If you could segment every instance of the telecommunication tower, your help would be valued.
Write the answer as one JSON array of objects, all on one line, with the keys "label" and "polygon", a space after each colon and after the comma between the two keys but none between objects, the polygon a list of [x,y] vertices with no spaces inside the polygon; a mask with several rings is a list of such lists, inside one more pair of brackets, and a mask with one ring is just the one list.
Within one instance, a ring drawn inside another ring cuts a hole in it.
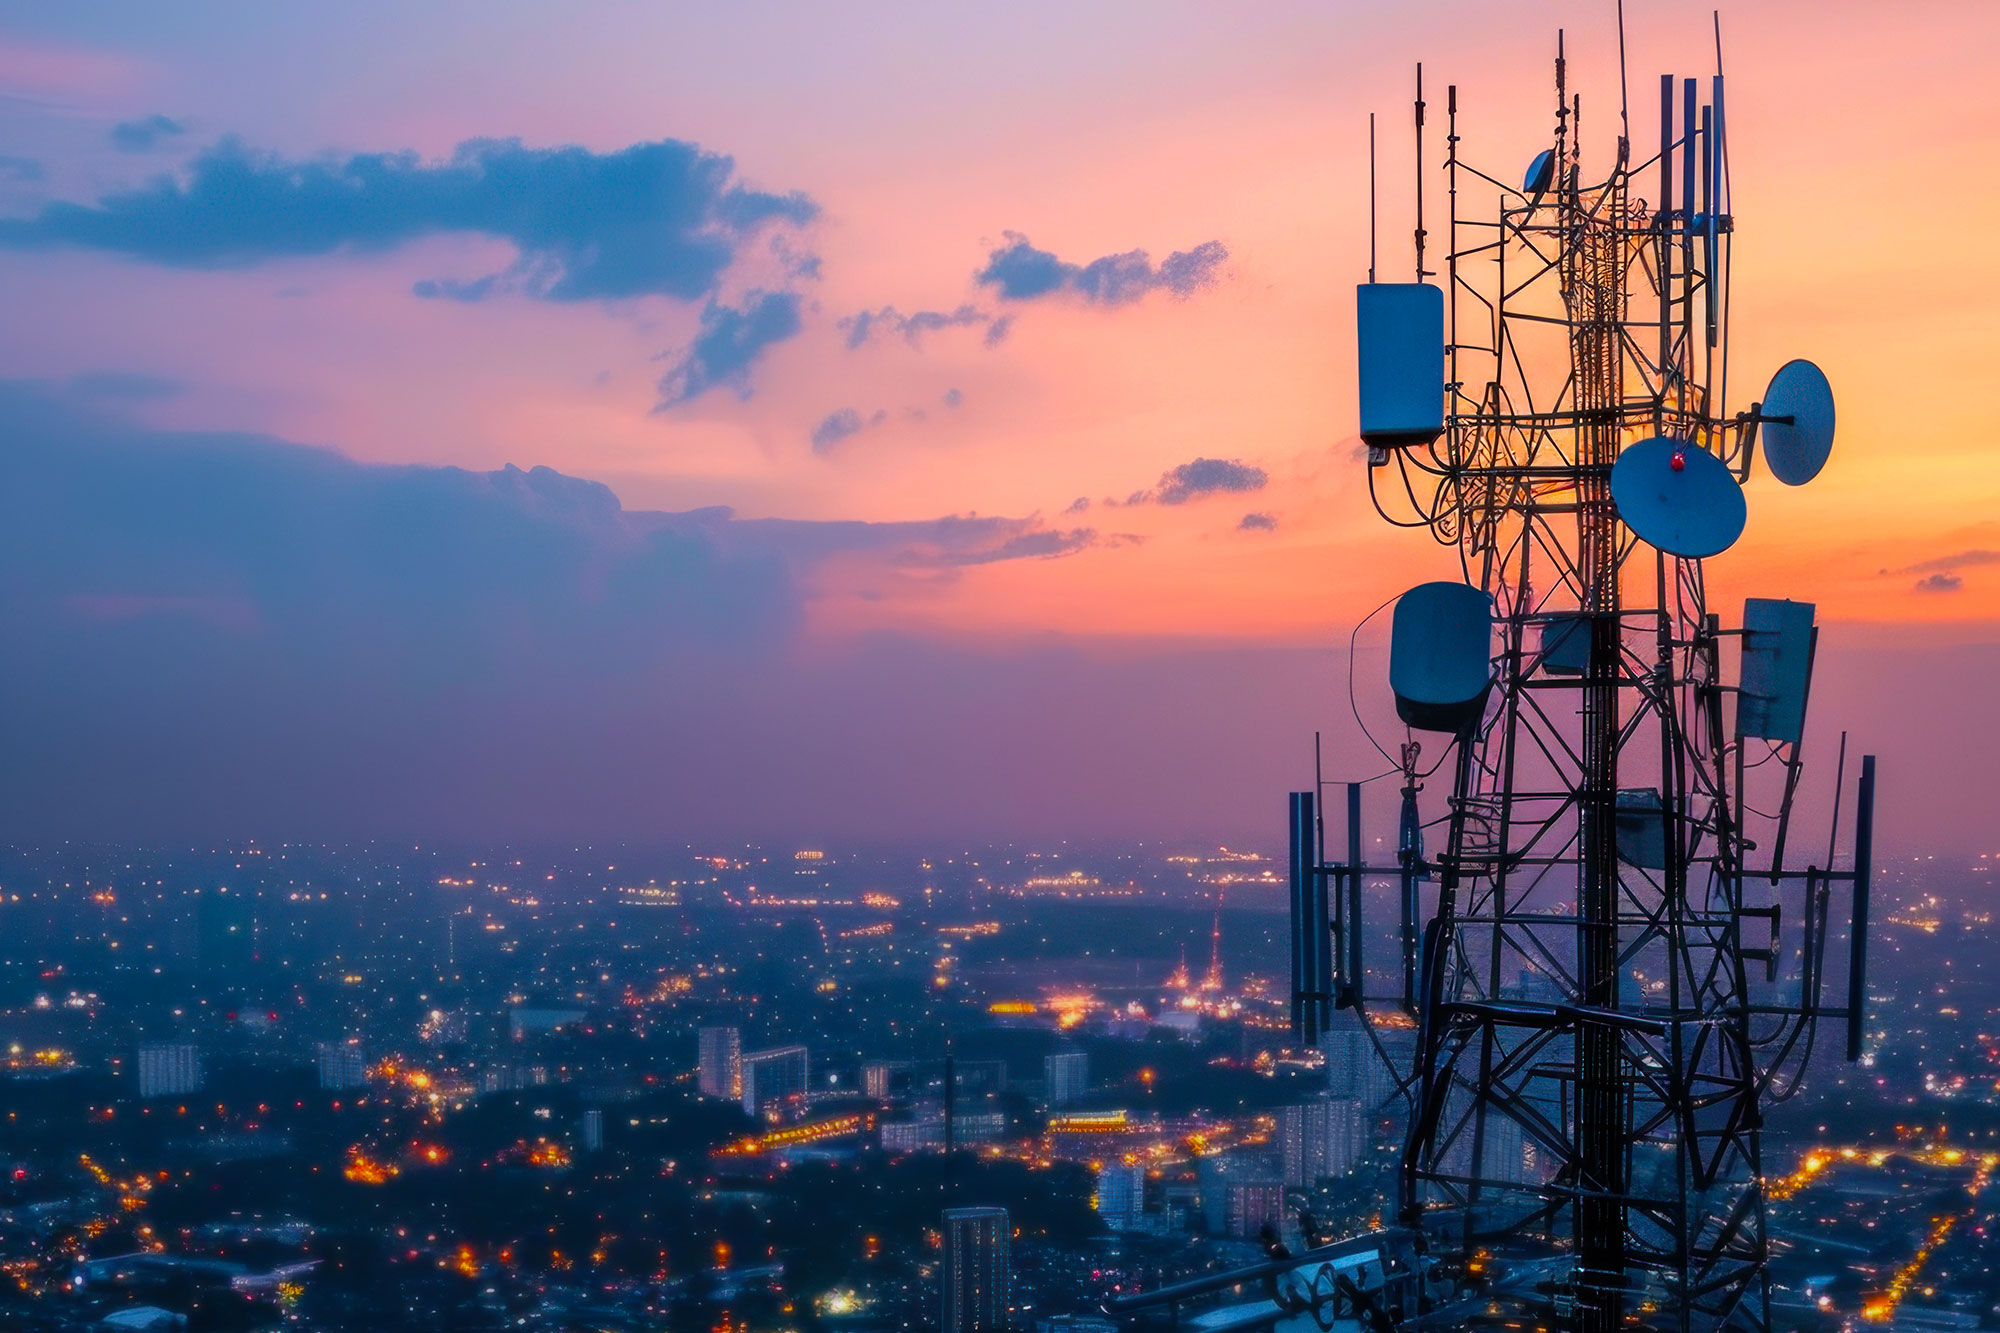
[{"label": "telecommunication tower", "polygon": [[[1607,1332],[1769,1328],[1771,1302],[1760,1133],[1765,1108],[1798,1090],[1820,1018],[1844,1020],[1849,1060],[1862,1039],[1875,761],[1861,759],[1850,864],[1836,869],[1839,814],[1816,858],[1793,822],[1816,632],[1810,603],[1751,598],[1733,627],[1709,605],[1703,566],[1742,536],[1754,459],[1787,486],[1807,483],[1827,462],[1835,428],[1832,392],[1817,366],[1793,360],[1741,411],[1729,407],[1730,268],[1734,234],[1719,34],[1716,71],[1705,79],[1660,79],[1657,146],[1637,147],[1623,106],[1610,165],[1591,172],[1558,36],[1549,136],[1524,173],[1484,171],[1461,156],[1457,88],[1445,91],[1441,161],[1426,157],[1422,67],[1414,106],[1418,164],[1413,281],[1376,280],[1371,133],[1371,273],[1358,293],[1360,424],[1377,511],[1455,550],[1462,577],[1410,588],[1394,604],[1388,684],[1409,737],[1401,747],[1402,809],[1395,858],[1364,860],[1360,783],[1345,784],[1345,858],[1327,860],[1323,784],[1291,796],[1294,1029],[1309,1044],[1332,1024],[1358,1024],[1385,1061],[1382,1025],[1415,1026],[1414,1059],[1395,1070],[1408,1116],[1393,1227],[1335,1242],[1312,1232],[1298,1255],[1273,1244],[1270,1263],[1122,1303],[1124,1313],[1258,1278],[1291,1314],[1387,1332],[1479,1326]],[[1849,972],[1833,1003],[1825,979],[1829,938],[1845,933]],[[1445,214],[1434,246],[1423,201],[1427,178]],[[1371,933],[1363,904],[1388,896],[1400,905]],[[1843,736],[1832,808],[1847,777]]]}]

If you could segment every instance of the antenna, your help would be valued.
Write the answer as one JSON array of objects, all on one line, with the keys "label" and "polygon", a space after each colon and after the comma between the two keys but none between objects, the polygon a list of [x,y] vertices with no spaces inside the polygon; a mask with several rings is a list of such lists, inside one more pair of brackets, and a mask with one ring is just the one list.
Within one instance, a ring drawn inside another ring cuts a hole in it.
[{"label": "antenna", "polygon": [[1371,112],[1369,118],[1369,256],[1368,281],[1371,285],[1376,282],[1377,260],[1377,191],[1375,114]]},{"label": "antenna", "polygon": [[[1280,1308],[1402,1333],[1478,1324],[1606,1333],[1649,1327],[1696,1333],[1772,1328],[1761,1131],[1764,1108],[1800,1087],[1820,1020],[1845,1020],[1851,1059],[1864,1036],[1876,765],[1862,756],[1851,869],[1785,865],[1817,637],[1810,603],[1751,597],[1735,630],[1708,608],[1704,563],[1744,537],[1750,513],[1742,482],[1761,433],[1771,473],[1789,486],[1811,481],[1828,463],[1834,431],[1833,391],[1816,365],[1789,361],[1750,411],[1727,410],[1733,228],[1720,36],[1707,105],[1698,79],[1661,75],[1658,157],[1633,165],[1623,0],[1618,5],[1619,153],[1603,180],[1583,180],[1580,101],[1568,93],[1565,33],[1557,33],[1555,143],[1532,159],[1519,192],[1468,162],[1466,179],[1494,185],[1491,220],[1460,217],[1456,96],[1445,168],[1453,188],[1446,288],[1426,285],[1422,65],[1417,66],[1417,282],[1358,290],[1361,435],[1397,468],[1397,485],[1370,496],[1390,523],[1423,531],[1457,555],[1463,579],[1417,585],[1396,601],[1387,686],[1407,727],[1442,734],[1444,754],[1422,774],[1406,748],[1396,864],[1365,865],[1353,783],[1344,862],[1299,835],[1316,810],[1292,798],[1295,926],[1319,943],[1332,925],[1332,988],[1386,1062],[1382,1031],[1416,1020],[1415,1043],[1390,1063],[1412,1107],[1393,1226],[1371,1236],[1384,1265],[1375,1287],[1344,1286],[1328,1250],[1285,1259],[1332,1293]],[[1371,978],[1361,960],[1363,885],[1401,891],[1402,976]],[[1846,996],[1822,1002],[1828,893],[1853,888]],[[1293,1013],[1310,1029],[1327,988],[1295,992]],[[1298,943],[1294,977],[1312,976],[1314,943]],[[1424,799],[1420,779],[1444,770],[1443,793]],[[1426,853],[1424,803],[1443,834]],[[1332,903],[1313,904],[1310,885],[1332,883]]]},{"label": "antenna", "polygon": [[1741,487],[1726,465],[1694,443],[1657,437],[1626,447],[1611,470],[1611,494],[1624,523],[1641,539],[1666,554],[1693,559],[1708,558],[1729,549],[1741,535],[1747,522],[1747,507]]},{"label": "antenna", "polygon": [[1802,486],[1817,477],[1829,458],[1835,430],[1835,406],[1829,381],[1819,367],[1810,361],[1797,358],[1781,367],[1771,382],[1756,413],[1766,463],[1774,477],[1787,486]]},{"label": "antenna", "polygon": [[1427,275],[1424,265],[1424,252],[1426,235],[1423,190],[1424,173],[1423,140],[1425,103],[1423,96],[1423,68],[1420,61],[1416,67],[1416,94],[1414,106],[1414,121],[1416,156],[1416,223],[1414,233],[1415,255],[1415,281],[1421,284]]},{"label": "antenna", "polygon": [[1624,15],[1624,0],[1618,0],[1616,8],[1617,16],[1617,37],[1619,58],[1620,114],[1620,157],[1621,163],[1626,156],[1630,136],[1626,38]]}]

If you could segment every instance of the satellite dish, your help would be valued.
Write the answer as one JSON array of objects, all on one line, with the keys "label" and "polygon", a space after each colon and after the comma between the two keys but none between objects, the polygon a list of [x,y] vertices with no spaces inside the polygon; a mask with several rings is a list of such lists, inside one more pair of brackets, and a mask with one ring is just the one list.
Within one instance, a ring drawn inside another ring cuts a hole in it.
[{"label": "satellite dish", "polygon": [[1522,188],[1523,192],[1532,199],[1541,197],[1552,183],[1555,163],[1553,149],[1544,149],[1531,163],[1525,176]]},{"label": "satellite dish", "polygon": [[[1822,370],[1809,360],[1794,359],[1779,369],[1772,379],[1759,410],[1761,437],[1769,470],[1782,483],[1795,487],[1811,481],[1827,463],[1835,429],[1835,405],[1829,383]],[[1791,417],[1790,422],[1770,421],[1770,417]]]},{"label": "satellite dish", "polygon": [[1687,558],[1707,558],[1728,549],[1743,534],[1748,512],[1741,487],[1725,463],[1694,443],[1655,436],[1624,449],[1611,470],[1611,491],[1621,519],[1642,540],[1666,553]]},{"label": "satellite dish", "polygon": [[1491,683],[1492,602],[1486,591],[1463,583],[1440,581],[1418,585],[1399,597],[1393,614],[1389,674],[1400,719],[1415,729],[1459,734],[1467,730],[1481,715]]}]

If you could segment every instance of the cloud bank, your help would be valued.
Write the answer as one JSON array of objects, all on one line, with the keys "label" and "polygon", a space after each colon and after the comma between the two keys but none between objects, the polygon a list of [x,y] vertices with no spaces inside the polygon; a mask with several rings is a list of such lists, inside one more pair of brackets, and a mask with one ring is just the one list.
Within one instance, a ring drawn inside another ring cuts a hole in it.
[{"label": "cloud bank", "polygon": [[[222,268],[345,251],[380,252],[432,235],[463,233],[502,239],[515,245],[520,256],[509,269],[470,280],[437,279],[418,284],[417,294],[472,301],[507,292],[555,302],[660,295],[687,302],[709,298],[742,245],[769,224],[807,224],[819,210],[803,193],[771,194],[738,183],[732,159],[674,139],[645,142],[604,154],[576,146],[533,148],[516,139],[471,139],[442,161],[426,161],[413,152],[356,154],[345,158],[292,160],[228,139],[198,154],[180,176],[163,175],[140,187],[109,192],[93,203],[53,202],[31,217],[0,220],[0,246],[21,249],[67,247],[100,250],[174,268]],[[130,138],[159,133],[135,121]]]},{"label": "cloud bank", "polygon": [[[502,837],[512,821],[571,828],[617,806],[621,827],[643,830],[649,801],[708,801],[721,780],[740,804],[760,780],[758,765],[825,740],[812,723],[856,708],[855,680],[828,681],[802,628],[834,564],[876,598],[916,595],[983,565],[1068,556],[1099,543],[1091,529],[1051,529],[1034,517],[955,516],[891,523],[742,519],[721,508],[674,513],[626,510],[605,486],[540,467],[489,471],[369,464],[267,437],[154,431],[93,410],[71,390],[0,383],[0,611],[14,644],[0,659],[0,728],[9,736],[10,762],[0,768],[0,822],[14,836],[42,836],[53,828],[150,833],[225,826],[269,836],[285,828],[483,828]],[[915,653],[898,650],[884,666],[906,678],[871,707],[922,694]],[[777,696],[790,700],[782,727],[767,710]]]}]

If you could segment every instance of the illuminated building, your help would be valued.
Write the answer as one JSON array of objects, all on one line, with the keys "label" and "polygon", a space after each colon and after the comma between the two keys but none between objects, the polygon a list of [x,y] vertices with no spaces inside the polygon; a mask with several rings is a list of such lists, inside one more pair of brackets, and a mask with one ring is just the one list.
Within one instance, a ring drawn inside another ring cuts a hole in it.
[{"label": "illuminated building", "polygon": [[1010,1281],[1009,1250],[1010,1229],[1007,1211],[996,1207],[949,1208],[943,1212],[944,1260],[942,1267],[942,1333],[1003,1333],[1007,1326],[1007,1305]]},{"label": "illuminated building", "polygon": [[743,1097],[741,1040],[739,1028],[731,1026],[710,1026],[699,1029],[698,1039],[699,1074],[697,1081],[702,1096],[739,1101]]},{"label": "illuminated building", "polygon": [[138,1092],[141,1099],[189,1094],[199,1090],[203,1082],[201,1057],[197,1047],[187,1043],[156,1043],[141,1045],[138,1050]]},{"label": "illuminated building", "polygon": [[1085,1051],[1060,1051],[1045,1057],[1046,1100],[1049,1107],[1058,1109],[1081,1099],[1087,1090],[1088,1078],[1088,1057]]},{"label": "illuminated building", "polygon": [[1267,1225],[1282,1234],[1286,1228],[1287,1221],[1283,1204],[1283,1186],[1276,1181],[1252,1180],[1229,1185],[1227,1192],[1227,1229],[1230,1236],[1255,1239]]},{"label": "illuminated building", "polygon": [[743,1054],[740,1063],[741,1106],[752,1117],[762,1116],[768,1109],[790,1103],[803,1104],[808,1086],[808,1052],[804,1045],[791,1045]]},{"label": "illuminated building", "polygon": [[343,1091],[365,1086],[367,1070],[365,1053],[358,1041],[321,1042],[316,1045],[316,1061],[319,1085],[322,1090]]},{"label": "illuminated building", "polygon": [[1307,1187],[1326,1177],[1346,1174],[1360,1157],[1364,1143],[1364,1120],[1359,1100],[1349,1097],[1326,1097],[1282,1109],[1278,1120],[1284,1184]]},{"label": "illuminated building", "polygon": [[1111,1163],[1098,1170],[1096,1181],[1095,1207],[1107,1226],[1115,1230],[1131,1230],[1142,1225],[1144,1209],[1145,1171],[1142,1166]]},{"label": "illuminated building", "polygon": [[910,1096],[914,1067],[910,1061],[871,1061],[862,1066],[863,1087],[867,1096],[879,1102]]}]

